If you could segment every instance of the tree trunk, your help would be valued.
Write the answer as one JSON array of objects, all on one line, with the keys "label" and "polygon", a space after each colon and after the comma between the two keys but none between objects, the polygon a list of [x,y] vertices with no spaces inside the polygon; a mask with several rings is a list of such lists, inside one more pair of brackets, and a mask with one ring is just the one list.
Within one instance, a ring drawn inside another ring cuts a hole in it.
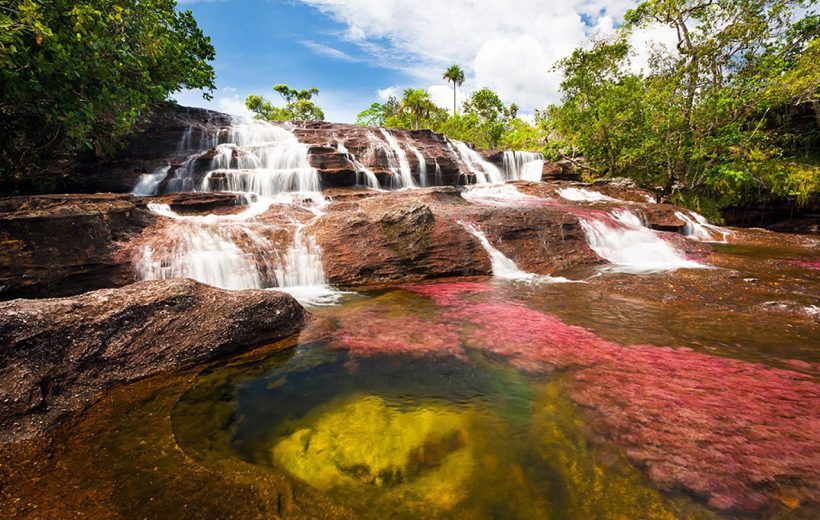
[{"label": "tree trunk", "polygon": [[453,115],[455,116],[457,113],[456,91],[456,83],[454,82],[453,81],[454,85],[454,108]]}]

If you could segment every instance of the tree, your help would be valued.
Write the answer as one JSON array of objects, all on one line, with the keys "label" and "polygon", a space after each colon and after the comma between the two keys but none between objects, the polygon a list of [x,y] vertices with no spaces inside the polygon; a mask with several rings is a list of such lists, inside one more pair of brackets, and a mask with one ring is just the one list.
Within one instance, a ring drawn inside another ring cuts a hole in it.
[{"label": "tree", "polygon": [[47,191],[65,187],[76,180],[70,175],[78,153],[105,156],[116,150],[140,119],[144,118],[155,104],[179,89],[205,89],[207,98],[214,87],[214,70],[208,62],[214,58],[214,47],[197,25],[190,11],[177,11],[174,0],[120,0],[115,3],[104,0],[51,0],[47,3],[30,0],[7,0],[0,6],[0,133],[4,136],[0,145],[0,184],[6,184],[6,190]]},{"label": "tree", "polygon": [[272,121],[295,120],[324,120],[324,113],[312,100],[313,96],[318,95],[319,90],[314,87],[303,90],[293,89],[284,84],[277,84],[273,88],[286,102],[285,107],[276,107],[262,96],[254,95],[246,97],[246,106],[255,114],[255,118]]},{"label": "tree", "polygon": [[443,75],[443,79],[453,83],[454,98],[453,101],[453,115],[457,115],[456,93],[457,87],[463,85],[465,78],[463,69],[455,64],[448,67],[448,68]]},{"label": "tree", "polygon": [[421,120],[427,118],[437,108],[430,98],[429,93],[422,89],[415,89],[409,88],[404,91],[403,96],[400,102],[400,111],[411,115],[414,122],[414,129],[419,130]]},{"label": "tree", "polygon": [[[789,195],[805,201],[820,188],[816,167],[795,161],[817,162],[816,141],[820,134],[817,116],[806,121],[804,114],[820,107],[820,65],[817,42],[820,19],[813,14],[795,22],[795,8],[807,5],[802,0],[646,0],[627,13],[620,34],[609,41],[595,41],[558,63],[563,74],[562,103],[548,108],[547,124],[560,138],[564,155],[583,154],[593,175],[629,175],[664,187],[669,196],[699,209],[702,204],[714,208],[774,195]],[[654,46],[647,70],[639,74],[631,71],[628,38],[635,29],[661,24],[670,27],[678,40],[672,48]]]}]

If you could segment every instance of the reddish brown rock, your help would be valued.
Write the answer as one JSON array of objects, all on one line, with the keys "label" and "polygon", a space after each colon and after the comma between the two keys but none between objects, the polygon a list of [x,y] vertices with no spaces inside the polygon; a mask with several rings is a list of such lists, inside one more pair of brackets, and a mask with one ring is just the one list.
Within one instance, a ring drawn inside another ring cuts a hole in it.
[{"label": "reddish brown rock", "polygon": [[0,298],[58,296],[67,295],[98,288],[119,286],[133,281],[130,259],[118,256],[118,244],[139,233],[154,222],[154,217],[145,209],[138,205],[135,198],[127,195],[97,194],[93,195],[52,195],[32,197],[15,197],[0,199]]},{"label": "reddish brown rock", "polygon": [[97,291],[74,297],[42,300],[16,300],[0,303],[0,443],[30,437],[46,431],[69,414],[85,407],[106,389],[155,374],[198,364],[220,356],[289,336],[301,328],[304,322],[304,310],[289,294],[272,291],[225,291],[184,279],[138,283],[122,288]]},{"label": "reddish brown rock", "polygon": [[490,259],[478,240],[458,222],[472,223],[485,233],[491,243],[525,270],[539,274],[549,274],[573,265],[599,263],[600,259],[588,247],[577,217],[561,208],[547,205],[514,208],[475,204],[465,201],[456,188],[438,187],[400,192],[353,192],[349,194],[336,193],[334,202],[326,209],[327,213],[310,228],[322,248],[325,271],[331,283],[346,286],[387,283],[448,276],[492,274]]}]

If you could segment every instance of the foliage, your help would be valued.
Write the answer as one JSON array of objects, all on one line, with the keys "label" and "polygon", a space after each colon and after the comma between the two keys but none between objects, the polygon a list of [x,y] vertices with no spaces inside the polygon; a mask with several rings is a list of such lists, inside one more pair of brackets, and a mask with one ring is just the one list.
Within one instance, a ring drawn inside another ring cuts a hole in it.
[{"label": "foliage", "polygon": [[539,151],[546,145],[545,128],[540,124],[534,126],[517,117],[518,107],[514,104],[507,107],[495,92],[485,87],[472,94],[470,98],[464,102],[461,113],[451,115],[445,110],[433,104],[428,93],[421,89],[406,89],[401,100],[391,96],[384,104],[375,103],[357,115],[357,124],[413,129],[426,128],[443,134],[452,139],[468,142],[479,148],[493,148],[501,145],[514,147],[525,150]]},{"label": "foliage", "polygon": [[[52,190],[60,186],[72,165],[74,155],[82,151],[102,156],[113,152],[154,103],[164,100],[176,90],[202,88],[212,92],[214,85],[214,72],[208,61],[214,59],[214,50],[209,40],[198,27],[190,11],[177,11],[175,0],[120,0],[115,3],[102,0],[5,0],[0,7],[0,131],[4,137],[0,147],[0,182],[12,187],[26,182],[26,189]],[[57,160],[63,158],[59,171],[54,171]]]},{"label": "foliage", "polygon": [[318,94],[320,90],[314,87],[303,90],[293,89],[284,84],[277,84],[273,88],[283,99],[287,104],[283,107],[277,107],[263,97],[256,95],[249,95],[246,100],[246,107],[255,113],[255,118],[273,121],[296,120],[324,120],[324,113],[311,99]]},{"label": "foliage", "polygon": [[[786,193],[808,201],[811,189],[817,194],[817,182],[809,181],[816,168],[798,164],[789,154],[815,155],[820,117],[820,20],[813,14],[793,23],[795,8],[805,5],[801,0],[646,0],[627,13],[621,34],[614,39],[593,41],[559,63],[558,68],[564,75],[562,104],[547,108],[547,128],[560,136],[562,153],[569,156],[584,155],[593,175],[627,175],[664,186],[669,195],[684,189],[689,200],[707,197],[724,205]],[[647,72],[637,73],[631,68],[628,38],[632,31],[652,25],[668,26],[678,36],[675,48],[654,47]],[[815,120],[806,123],[805,114],[814,110]]]}]

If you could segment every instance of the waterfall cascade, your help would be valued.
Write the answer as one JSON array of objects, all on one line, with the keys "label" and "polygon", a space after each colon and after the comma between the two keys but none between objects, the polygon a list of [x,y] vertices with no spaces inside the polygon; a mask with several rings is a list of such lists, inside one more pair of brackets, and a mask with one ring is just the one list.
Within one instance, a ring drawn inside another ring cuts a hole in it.
[{"label": "waterfall cascade", "polygon": [[537,182],[541,181],[544,164],[544,159],[543,155],[539,153],[516,151],[505,151],[503,155],[503,168],[506,180],[523,180]]},{"label": "waterfall cascade", "polygon": [[632,273],[658,272],[686,268],[706,268],[702,264],[689,260],[670,243],[664,240],[654,231],[644,226],[639,217],[629,210],[616,210],[610,213],[592,217],[582,217],[580,221],[589,245],[598,255],[614,264],[613,270]]},{"label": "waterfall cascade", "polygon": [[374,172],[357,160],[356,156],[347,149],[340,139],[337,143],[337,151],[345,155],[348,160],[355,167],[357,174],[357,184],[365,186],[372,189],[380,189],[380,184]]},{"label": "waterfall cascade", "polygon": [[392,175],[391,181],[392,187],[401,188],[412,188],[417,187],[412,176],[412,170],[405,151],[392,133],[385,129],[380,128],[381,133],[387,146],[385,150]]},{"label": "waterfall cascade", "polygon": [[[305,234],[306,225],[294,217],[290,219],[294,229],[293,242],[283,254],[277,253],[275,247],[262,233],[265,227],[257,218],[275,204],[282,204],[287,208],[297,206],[315,213],[311,223],[322,215],[316,206],[323,204],[317,171],[308,163],[308,147],[300,143],[291,132],[271,124],[254,121],[235,125],[228,130],[228,142],[216,145],[210,169],[201,180],[201,191],[227,191],[244,193],[249,206],[241,213],[229,215],[180,216],[163,204],[148,204],[150,210],[173,221],[161,237],[155,237],[144,246],[136,261],[136,268],[142,279],[160,279],[178,277],[189,277],[201,282],[227,289],[276,288],[291,292],[304,303],[321,304],[333,300],[339,294],[327,285],[321,262],[321,251],[316,242]],[[191,186],[192,158],[174,175],[181,186]],[[140,180],[139,191],[147,193],[149,180]]]},{"label": "waterfall cascade", "polygon": [[494,277],[511,280],[524,281],[543,283],[555,283],[574,282],[564,277],[555,277],[547,275],[539,275],[521,270],[515,263],[515,262],[502,253],[491,244],[485,234],[477,226],[461,221],[457,222],[478,240],[491,259],[492,273]]},{"label": "waterfall cascade", "polygon": [[726,243],[728,237],[733,233],[729,230],[722,227],[710,224],[706,218],[699,214],[694,212],[685,213],[679,211],[674,214],[686,223],[683,231],[684,235],[696,240],[711,242],[719,242]]},{"label": "waterfall cascade", "polygon": [[505,178],[502,172],[494,165],[483,159],[480,154],[471,148],[466,143],[459,141],[452,141],[455,145],[455,152],[450,145],[450,149],[459,163],[471,174],[475,177],[476,183],[482,184],[491,183],[499,183],[504,182]]}]

